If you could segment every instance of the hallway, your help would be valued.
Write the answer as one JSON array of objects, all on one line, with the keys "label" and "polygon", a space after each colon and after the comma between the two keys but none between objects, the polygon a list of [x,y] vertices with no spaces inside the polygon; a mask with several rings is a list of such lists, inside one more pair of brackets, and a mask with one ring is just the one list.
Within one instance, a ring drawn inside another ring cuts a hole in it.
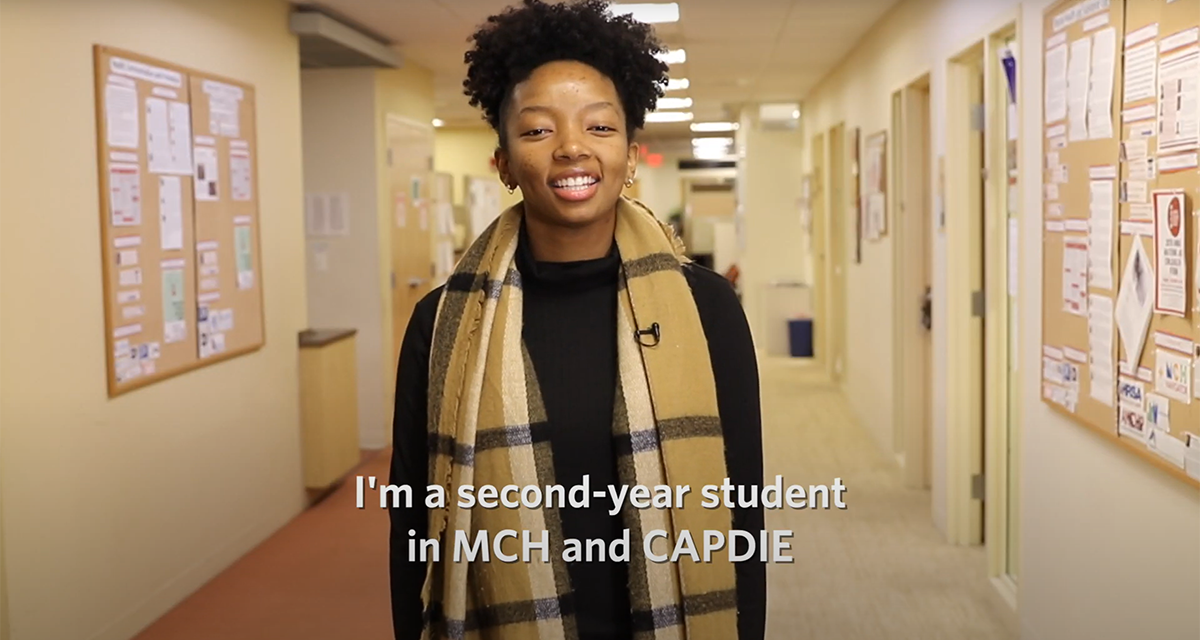
[{"label": "hallway", "polygon": [[[767,478],[782,474],[786,484],[830,484],[841,473],[848,510],[767,512],[767,528],[795,530],[792,550],[797,564],[770,567],[768,634],[770,640],[938,639],[989,640],[1016,638],[1015,617],[986,582],[982,549],[947,547],[930,522],[928,493],[902,489],[896,466],[877,450],[865,430],[854,426],[848,403],[811,366],[778,360],[764,360],[762,382]],[[355,510],[355,487],[353,481],[301,516],[138,636],[136,640],[260,640],[264,638],[382,640],[390,637],[385,550],[387,520],[377,509]],[[356,473],[386,477],[388,460],[383,454],[365,463]]]}]

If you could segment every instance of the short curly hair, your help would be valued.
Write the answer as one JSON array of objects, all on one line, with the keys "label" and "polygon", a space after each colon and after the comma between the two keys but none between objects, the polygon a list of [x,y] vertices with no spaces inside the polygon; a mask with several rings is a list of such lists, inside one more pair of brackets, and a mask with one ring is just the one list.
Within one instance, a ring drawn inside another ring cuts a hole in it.
[{"label": "short curly hair", "polygon": [[481,108],[486,119],[499,136],[501,147],[507,142],[502,121],[514,86],[528,78],[535,69],[549,62],[571,60],[589,65],[613,81],[625,111],[628,138],[645,125],[645,113],[653,110],[665,91],[669,67],[656,56],[667,51],[649,25],[635,21],[630,16],[610,14],[606,0],[584,0],[567,4],[548,4],[540,0],[524,0],[521,7],[510,7],[500,14],[491,16],[470,38],[475,46],[463,56],[469,70],[462,86],[472,106]]}]

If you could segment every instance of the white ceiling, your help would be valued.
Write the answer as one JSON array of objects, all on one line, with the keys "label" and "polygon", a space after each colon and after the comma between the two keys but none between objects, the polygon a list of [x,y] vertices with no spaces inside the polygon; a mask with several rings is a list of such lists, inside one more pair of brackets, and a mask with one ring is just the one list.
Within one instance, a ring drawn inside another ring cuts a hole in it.
[{"label": "white ceiling", "polygon": [[[688,61],[671,67],[671,77],[688,77],[690,89],[667,94],[691,97],[696,121],[728,119],[730,106],[756,102],[797,101],[839,62],[897,0],[679,0],[680,22],[655,25],[660,39],[671,48],[685,48]],[[436,115],[450,125],[481,125],[479,112],[468,105],[460,86],[465,75],[463,56],[468,47],[468,37],[486,18],[519,0],[320,0],[303,5],[319,7],[391,42],[407,61],[428,68],[435,74]],[[688,133],[688,125],[647,124],[645,137],[656,140]]]}]

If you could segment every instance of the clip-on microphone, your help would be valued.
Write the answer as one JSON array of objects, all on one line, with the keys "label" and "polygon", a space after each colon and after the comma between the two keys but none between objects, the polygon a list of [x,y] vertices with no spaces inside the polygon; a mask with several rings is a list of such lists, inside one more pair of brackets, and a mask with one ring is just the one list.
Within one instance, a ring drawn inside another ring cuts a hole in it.
[{"label": "clip-on microphone", "polygon": [[[649,347],[656,346],[660,341],[661,336],[659,324],[654,322],[648,330],[635,330],[635,338],[642,346]],[[652,343],[648,343],[642,339],[642,336],[650,336],[654,339]]]}]

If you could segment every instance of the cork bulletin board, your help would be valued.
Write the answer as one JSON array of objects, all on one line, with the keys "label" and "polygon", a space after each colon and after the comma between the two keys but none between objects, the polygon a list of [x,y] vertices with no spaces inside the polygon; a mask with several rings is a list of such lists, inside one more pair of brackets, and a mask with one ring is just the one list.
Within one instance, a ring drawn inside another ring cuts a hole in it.
[{"label": "cork bulletin board", "polygon": [[1115,52],[1122,35],[1123,7],[1121,2],[1067,0],[1053,6],[1045,15],[1043,122],[1044,147],[1043,178],[1043,399],[1077,423],[1116,436],[1115,328],[1111,320],[1116,293],[1114,237],[1119,142],[1116,134],[1119,100],[1116,88],[1122,62]]},{"label": "cork bulletin board", "polygon": [[[1200,313],[1197,309],[1194,199],[1198,184],[1196,154],[1200,147],[1200,114],[1195,106],[1200,78],[1199,0],[1064,0],[1046,11],[1044,28],[1043,301],[1043,400],[1058,412],[1186,483],[1200,488],[1200,387],[1193,378],[1200,363]],[[1156,278],[1162,267],[1168,279]]]},{"label": "cork bulletin board", "polygon": [[[264,344],[258,233],[257,181],[255,163],[253,88],[221,80],[220,88],[237,89],[240,100],[212,99],[215,78],[183,67],[126,51],[98,45],[94,49],[101,254],[108,393],[112,398],[208,364],[255,350]],[[212,104],[216,104],[216,132],[211,128]]]}]

